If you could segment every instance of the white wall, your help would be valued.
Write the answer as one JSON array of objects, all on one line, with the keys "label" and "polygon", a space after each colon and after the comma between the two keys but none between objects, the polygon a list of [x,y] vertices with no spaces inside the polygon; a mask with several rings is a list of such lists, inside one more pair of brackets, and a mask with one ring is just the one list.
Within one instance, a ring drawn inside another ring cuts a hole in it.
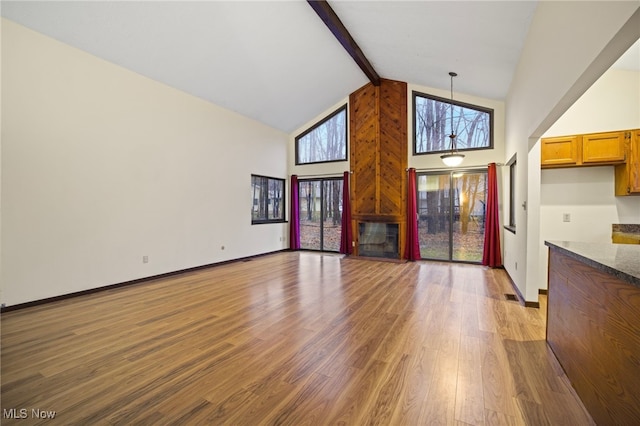
[{"label": "white wall", "polygon": [[[0,242],[2,241],[2,174],[3,176],[2,167],[2,138],[0,134]],[[3,299],[2,272],[2,244],[0,243],[0,303]],[[2,122],[2,84],[0,84],[0,129],[3,129]],[[2,80],[2,55],[2,49],[0,45],[0,83]],[[4,20],[0,19],[0,34],[2,34],[3,21]]]},{"label": "white wall", "polygon": [[[539,286],[544,277],[539,276],[540,266],[539,251],[530,249],[537,246],[538,235],[532,235],[532,242],[528,240],[528,232],[538,226],[537,213],[528,218],[528,212],[537,212],[541,206],[535,204],[540,198],[536,167],[529,167],[533,160],[528,153],[542,135],[640,36],[640,7],[637,2],[577,2],[539,2],[517,68],[506,102],[505,159],[517,154],[518,161],[518,175],[516,187],[517,225],[516,234],[504,233],[505,268],[527,301],[537,301]],[[524,210],[520,205],[527,200],[528,210]]]},{"label": "white wall", "polygon": [[[547,251],[544,240],[562,240],[607,243],[611,243],[611,225],[617,223],[631,223],[640,224],[640,197],[614,197],[614,166],[609,166],[542,170],[539,229],[540,276],[544,278],[547,274]],[[640,128],[640,72],[612,69],[604,74],[543,136],[548,137],[597,132]],[[563,222],[563,213],[570,213],[571,222]],[[547,281],[543,279],[539,283],[541,288],[547,288]]]},{"label": "white wall", "polygon": [[[251,173],[286,178],[288,135],[89,55],[3,19],[2,26],[2,304],[12,305],[221,261],[287,248],[287,224],[251,225]],[[149,256],[149,263],[142,264],[142,256]]]}]

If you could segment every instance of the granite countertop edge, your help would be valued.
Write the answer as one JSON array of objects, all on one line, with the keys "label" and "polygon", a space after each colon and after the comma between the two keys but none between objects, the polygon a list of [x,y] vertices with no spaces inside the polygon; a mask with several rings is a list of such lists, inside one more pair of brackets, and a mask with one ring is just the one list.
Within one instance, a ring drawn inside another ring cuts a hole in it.
[{"label": "granite countertop edge", "polygon": [[[545,245],[551,248],[554,248],[573,258],[604,272],[612,275],[630,284],[640,288],[640,245],[630,244],[596,243],[589,243],[566,241],[545,241]],[[613,254],[614,259],[610,259]]]}]

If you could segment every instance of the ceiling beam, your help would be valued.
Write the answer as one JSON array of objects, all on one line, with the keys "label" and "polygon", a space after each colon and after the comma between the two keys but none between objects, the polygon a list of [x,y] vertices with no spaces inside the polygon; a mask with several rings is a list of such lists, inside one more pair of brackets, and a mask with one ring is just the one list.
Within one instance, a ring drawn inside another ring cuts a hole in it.
[{"label": "ceiling beam", "polygon": [[380,78],[373,67],[367,59],[362,51],[334,11],[326,0],[307,0],[309,4],[323,21],[353,59],[369,79],[374,86],[380,86]]}]

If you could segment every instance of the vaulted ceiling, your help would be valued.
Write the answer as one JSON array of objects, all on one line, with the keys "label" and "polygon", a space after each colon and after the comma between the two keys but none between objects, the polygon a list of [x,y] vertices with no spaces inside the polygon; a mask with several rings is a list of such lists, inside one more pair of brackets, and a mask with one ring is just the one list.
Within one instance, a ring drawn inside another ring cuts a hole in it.
[{"label": "vaulted ceiling", "polygon": [[[1,12],[6,18],[101,58],[168,85],[242,114],[288,133],[293,131],[368,82],[367,78],[306,1],[265,1],[128,2],[72,1],[68,2],[2,1]],[[536,5],[536,1],[335,1],[329,2],[380,77],[443,89],[449,89],[449,71],[458,72],[454,91],[492,99],[505,99]]]}]

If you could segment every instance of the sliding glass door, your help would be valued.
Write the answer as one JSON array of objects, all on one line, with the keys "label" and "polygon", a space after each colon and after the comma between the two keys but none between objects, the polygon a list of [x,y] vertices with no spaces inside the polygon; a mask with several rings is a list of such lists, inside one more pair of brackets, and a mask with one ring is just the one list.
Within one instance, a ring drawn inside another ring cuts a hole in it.
[{"label": "sliding glass door", "polygon": [[469,170],[418,174],[417,181],[418,226],[421,257],[425,259],[481,263],[484,240],[485,206],[487,182],[487,170]]},{"label": "sliding glass door", "polygon": [[300,235],[301,249],[338,252],[340,248],[342,203],[342,178],[299,180],[299,201]]}]

